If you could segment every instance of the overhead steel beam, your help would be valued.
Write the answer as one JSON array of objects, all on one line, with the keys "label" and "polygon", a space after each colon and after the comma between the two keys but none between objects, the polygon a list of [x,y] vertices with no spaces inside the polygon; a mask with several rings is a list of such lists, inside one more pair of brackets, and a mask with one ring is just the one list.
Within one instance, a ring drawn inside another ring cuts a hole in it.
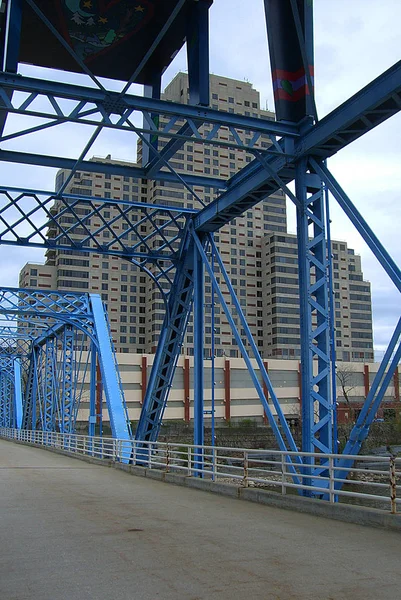
[{"label": "overhead steel beam", "polygon": [[326,158],[332,156],[337,152],[401,110],[401,61],[399,61],[322,119],[309,131],[302,136],[295,146],[295,155],[299,157],[309,154]]},{"label": "overhead steel beam", "polygon": [[[40,166],[61,169],[72,170],[76,164],[76,160],[67,158],[14,151],[0,150],[0,161],[23,164]],[[114,175],[127,176],[140,179],[147,179],[148,177],[144,169],[126,165],[119,165],[112,163],[83,160],[80,163],[80,170],[102,174],[113,173]],[[179,175],[183,181],[189,185],[204,186],[220,189],[225,189],[226,183],[224,180],[210,177],[198,176],[183,173]],[[159,171],[157,175],[157,181],[166,181],[177,182],[177,178],[173,173],[169,172]],[[148,178],[155,179],[154,176]]]},{"label": "overhead steel beam", "polygon": [[[265,160],[271,171],[275,172],[286,185],[295,178],[294,162],[311,155],[327,158],[346,146],[401,110],[401,60],[393,66],[304,133],[294,144],[293,149],[287,148],[284,157],[269,157]],[[227,183],[227,190],[201,211],[195,218],[195,230],[200,231],[215,231],[234,218],[280,188],[274,177],[255,159],[245,170]]]},{"label": "overhead steel beam", "polygon": [[[98,106],[102,115],[123,115],[126,110],[154,113],[167,116],[175,116],[182,119],[199,119],[212,124],[250,130],[280,136],[288,135],[298,137],[299,131],[295,125],[220,111],[199,105],[185,104],[153,98],[133,95],[110,91],[105,92],[100,89],[40,79],[0,72],[0,89],[18,91],[70,100],[80,103],[89,103]],[[10,112],[20,112],[1,94],[3,106]],[[71,116],[63,114],[63,122],[76,120],[74,115],[78,116],[82,109],[71,111]],[[57,118],[57,112],[48,112],[48,118]],[[162,134],[162,130],[156,133]],[[102,124],[96,121],[97,125]]]}]

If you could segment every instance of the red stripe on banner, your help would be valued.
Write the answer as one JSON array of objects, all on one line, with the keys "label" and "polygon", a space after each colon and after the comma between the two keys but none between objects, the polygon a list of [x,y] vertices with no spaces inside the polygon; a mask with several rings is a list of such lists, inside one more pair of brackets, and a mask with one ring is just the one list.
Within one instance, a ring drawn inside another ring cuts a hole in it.
[{"label": "red stripe on banner", "polygon": [[300,100],[310,93],[307,86],[304,86],[298,90],[291,95],[287,92],[282,89],[275,90],[274,95],[275,99],[283,100],[291,102],[296,102]]},{"label": "red stripe on banner", "polygon": [[[274,82],[277,79],[286,79],[289,81],[295,81],[304,76],[305,72],[303,67],[294,72],[287,71],[279,69],[275,69],[272,73],[272,78]],[[314,76],[314,66],[309,64],[309,72],[311,76]]]}]

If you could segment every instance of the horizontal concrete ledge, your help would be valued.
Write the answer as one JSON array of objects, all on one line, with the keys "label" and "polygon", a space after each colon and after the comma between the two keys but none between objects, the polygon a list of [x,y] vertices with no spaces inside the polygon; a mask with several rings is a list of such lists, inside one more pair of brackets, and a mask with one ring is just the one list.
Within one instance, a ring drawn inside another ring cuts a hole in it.
[{"label": "horizontal concrete ledge", "polygon": [[377,509],[338,503],[334,503],[291,495],[282,495],[277,493],[255,488],[249,488],[192,477],[185,474],[174,473],[133,465],[129,465],[92,457],[77,455],[61,449],[48,447],[36,444],[1,438],[7,441],[40,448],[93,464],[115,468],[134,475],[203,491],[219,494],[224,496],[271,506],[277,508],[311,514],[317,516],[361,525],[401,531],[401,513],[395,515]]}]

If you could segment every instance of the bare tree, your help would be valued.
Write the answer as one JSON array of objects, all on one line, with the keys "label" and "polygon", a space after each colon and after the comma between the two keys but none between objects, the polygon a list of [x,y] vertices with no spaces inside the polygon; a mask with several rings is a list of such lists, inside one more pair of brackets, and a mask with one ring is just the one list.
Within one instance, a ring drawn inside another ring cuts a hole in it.
[{"label": "bare tree", "polygon": [[350,400],[350,396],[355,388],[355,371],[352,364],[345,363],[337,363],[336,368],[336,378],[350,413],[351,420],[354,421],[355,413],[354,409],[351,404]]}]

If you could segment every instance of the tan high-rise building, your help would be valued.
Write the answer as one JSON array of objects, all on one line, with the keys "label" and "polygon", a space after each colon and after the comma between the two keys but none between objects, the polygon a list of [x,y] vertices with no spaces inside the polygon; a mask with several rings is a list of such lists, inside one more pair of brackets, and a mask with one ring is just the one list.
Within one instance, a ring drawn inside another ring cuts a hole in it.
[{"label": "tan high-rise building", "polygon": [[[99,252],[72,250],[47,250],[45,266],[27,264],[21,272],[20,285],[24,287],[41,287],[44,271],[51,274],[51,282],[58,290],[98,292],[107,305],[113,341],[118,352],[153,353],[156,348],[164,316],[164,305],[160,291],[152,279],[135,264],[116,256],[102,254],[104,248],[118,249],[115,236],[128,245],[138,242],[137,235],[129,231],[129,221],[137,224],[142,235],[149,236],[148,249],[156,251],[162,241],[151,235],[153,226],[142,214],[139,208],[130,209],[129,219],[122,217],[118,205],[99,203],[99,213],[91,215],[86,224],[86,229],[99,231],[95,240],[90,242]],[[271,269],[266,256],[271,236],[287,235],[286,202],[283,192],[277,192],[215,233],[215,240],[257,345],[264,356],[296,357],[298,344],[293,345],[294,353],[290,355],[284,342],[280,353],[280,339],[286,336],[277,335],[277,324],[267,303],[271,289]],[[120,201],[156,203],[179,208],[199,208],[215,199],[213,188],[193,187],[195,195],[180,182],[145,181],[117,174],[104,174],[77,171],[65,191],[78,197],[88,196]],[[253,159],[253,155],[244,148],[236,148],[234,138],[227,127],[221,127],[215,140],[227,145],[204,144],[194,140],[185,144],[169,162],[178,173],[190,173],[228,179]],[[274,114],[260,108],[259,94],[250,83],[211,75],[210,80],[211,108],[274,121]],[[215,354],[236,357],[239,353],[229,326],[218,303],[215,307]],[[186,103],[188,99],[188,79],[186,73],[179,73],[166,88],[162,98],[170,101]],[[211,283],[206,276],[205,291],[205,355],[209,356],[211,348]],[[70,238],[79,242],[87,239],[88,231],[75,225],[70,215],[59,217],[60,224],[68,228]],[[247,131],[238,131],[243,143],[262,150],[270,146],[271,140],[263,134],[253,141]],[[193,326],[190,320],[183,350],[187,354],[193,354]],[[56,179],[56,189],[60,189],[69,172],[60,170]],[[134,164],[115,160],[110,157],[93,159],[121,166]],[[89,210],[79,203],[74,208],[76,214],[82,216]],[[339,316],[340,330],[346,332],[348,322]],[[169,217],[158,214],[158,226],[162,227]],[[175,232],[165,228],[165,239],[173,239]],[[60,233],[54,226],[47,231],[50,238]],[[62,205],[58,200],[52,209],[61,215]],[[158,143],[159,152],[169,141],[161,137]],[[142,146],[138,144],[138,164],[142,162]],[[177,131],[185,121],[177,120],[172,131]],[[202,125],[200,132],[211,132],[211,125]],[[361,350],[350,347],[350,359]],[[225,285],[220,282],[227,302],[229,298]],[[32,270],[41,274],[38,279],[31,275]],[[274,295],[276,303],[282,295]],[[160,128],[166,123],[161,117]],[[357,276],[361,272],[358,262]],[[370,347],[365,354],[373,352]]]}]

